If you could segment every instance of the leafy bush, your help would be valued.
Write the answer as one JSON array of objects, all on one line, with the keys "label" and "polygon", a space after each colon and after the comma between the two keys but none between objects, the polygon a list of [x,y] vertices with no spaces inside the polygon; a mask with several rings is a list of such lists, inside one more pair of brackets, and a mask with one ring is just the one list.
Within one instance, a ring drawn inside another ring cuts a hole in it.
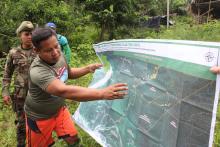
[{"label": "leafy bush", "polygon": [[71,35],[69,39],[71,43],[70,45],[72,49],[72,53],[73,59],[72,57],[73,63],[73,65],[78,65],[88,63],[91,61],[95,60],[96,62],[96,58],[97,58],[92,45],[96,42],[96,40],[98,37],[98,31],[95,26],[90,25],[88,26],[78,26],[76,27],[76,31]]}]

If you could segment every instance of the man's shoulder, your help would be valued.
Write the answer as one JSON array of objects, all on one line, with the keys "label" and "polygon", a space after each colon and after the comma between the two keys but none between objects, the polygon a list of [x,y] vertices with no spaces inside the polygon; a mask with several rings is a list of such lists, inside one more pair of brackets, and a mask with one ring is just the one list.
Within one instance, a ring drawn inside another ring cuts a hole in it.
[{"label": "man's shoulder", "polygon": [[21,50],[21,47],[19,46],[15,47],[13,47],[9,50],[9,54],[13,55],[14,54],[19,54]]},{"label": "man's shoulder", "polygon": [[37,56],[33,61],[30,68],[32,69],[33,68],[41,68],[45,66],[40,60],[39,56]]},{"label": "man's shoulder", "polygon": [[68,43],[68,41],[66,37],[60,34],[57,34],[57,36],[58,40],[61,45],[64,45]]},{"label": "man's shoulder", "polygon": [[37,59],[34,59],[34,60],[31,65],[29,70],[30,72],[30,76],[32,80],[32,78],[40,80],[41,78],[47,76],[47,74],[49,74],[51,72],[49,68],[43,64]]}]

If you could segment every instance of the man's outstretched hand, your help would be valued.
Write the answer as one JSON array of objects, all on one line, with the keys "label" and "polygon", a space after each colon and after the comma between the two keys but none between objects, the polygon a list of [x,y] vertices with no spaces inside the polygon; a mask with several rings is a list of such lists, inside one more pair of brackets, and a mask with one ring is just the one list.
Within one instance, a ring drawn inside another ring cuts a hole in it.
[{"label": "man's outstretched hand", "polygon": [[96,69],[98,69],[104,65],[97,63],[94,64],[91,64],[87,66],[88,69],[90,73],[94,73]]},{"label": "man's outstretched hand", "polygon": [[103,99],[109,100],[118,99],[124,98],[122,97],[126,95],[127,95],[127,91],[128,89],[127,84],[123,83],[119,83],[112,85],[107,87],[107,88],[102,89],[102,95]]},{"label": "man's outstretched hand", "polygon": [[214,66],[210,68],[210,71],[216,74],[219,74],[220,72],[220,67],[216,66]]}]

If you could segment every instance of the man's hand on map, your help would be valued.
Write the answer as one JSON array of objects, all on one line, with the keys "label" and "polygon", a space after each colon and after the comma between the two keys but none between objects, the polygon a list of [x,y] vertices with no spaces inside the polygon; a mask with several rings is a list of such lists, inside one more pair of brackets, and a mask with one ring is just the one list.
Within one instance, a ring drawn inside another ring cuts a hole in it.
[{"label": "man's hand on map", "polygon": [[107,88],[102,89],[102,95],[103,99],[109,100],[118,99],[124,98],[122,97],[126,95],[127,95],[127,91],[128,89],[127,84],[123,83],[119,83],[112,85],[107,87]]},{"label": "man's hand on map", "polygon": [[97,63],[94,64],[91,64],[87,66],[88,69],[90,73],[94,73],[96,69],[98,69],[104,65]]},{"label": "man's hand on map", "polygon": [[220,67],[218,66],[214,66],[210,68],[210,71],[216,74],[219,74],[220,72]]}]

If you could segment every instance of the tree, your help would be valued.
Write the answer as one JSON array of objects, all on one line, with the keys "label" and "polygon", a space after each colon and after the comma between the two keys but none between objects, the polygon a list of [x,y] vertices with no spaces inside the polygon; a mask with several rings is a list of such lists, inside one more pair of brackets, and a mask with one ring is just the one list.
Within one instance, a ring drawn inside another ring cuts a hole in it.
[{"label": "tree", "polygon": [[[166,15],[167,4],[167,0],[136,0],[136,3],[138,7],[137,6],[137,10],[142,16],[145,15],[153,16],[160,15]],[[170,9],[171,13],[174,12],[182,6],[186,5],[187,1],[188,0],[169,0],[170,4]]]},{"label": "tree", "polygon": [[104,36],[105,32],[108,32],[109,36],[108,39],[114,39],[114,32],[117,28],[117,27],[121,25],[125,25],[128,26],[133,24],[135,19],[135,9],[133,9],[135,5],[134,1],[132,0],[92,0],[78,0],[78,2],[84,5],[84,10],[85,10],[91,14],[91,20],[96,23],[97,26],[101,28],[101,30],[99,40],[100,41],[104,40]]},{"label": "tree", "polygon": [[33,2],[30,2],[30,0],[2,0],[4,1],[0,1],[0,13],[1,17],[0,26],[0,34],[2,35],[11,37],[13,40],[16,36],[15,31],[16,29],[22,21],[27,20],[32,22],[37,26],[44,26],[44,24],[50,21],[54,22],[57,24],[58,28],[58,32],[60,32],[66,35],[68,35],[71,29],[72,31],[74,27],[74,12],[71,8],[66,2],[58,0],[44,1],[46,0],[37,0]]}]

